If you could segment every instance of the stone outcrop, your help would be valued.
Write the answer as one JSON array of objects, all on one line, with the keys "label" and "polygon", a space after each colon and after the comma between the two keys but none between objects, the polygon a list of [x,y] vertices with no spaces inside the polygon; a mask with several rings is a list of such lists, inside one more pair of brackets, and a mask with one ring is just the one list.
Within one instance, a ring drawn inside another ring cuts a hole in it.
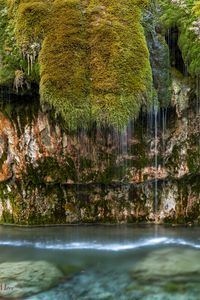
[{"label": "stone outcrop", "polygon": [[[90,130],[80,130],[70,133],[64,130],[60,122],[52,119],[49,112],[40,109],[36,99],[33,103],[20,103],[5,104],[0,114],[0,162],[1,166],[0,175],[0,214],[1,222],[27,224],[58,223],[101,222],[180,222],[199,221],[199,137],[200,129],[198,125],[200,117],[196,101],[192,94],[191,88],[182,83],[180,79],[175,78],[173,82],[172,106],[168,109],[162,109],[156,113],[142,114],[137,121],[130,123],[126,130],[120,132],[108,127],[97,128],[93,126]],[[14,119],[15,105],[19,107]],[[187,103],[185,108],[181,103]],[[181,83],[185,88],[180,89]]]},{"label": "stone outcrop", "polygon": [[[31,84],[28,94],[25,90],[25,74],[18,70],[14,85],[22,97],[15,97],[9,89],[10,77],[7,71],[7,58],[14,59],[22,54],[18,51],[15,56],[11,55],[15,48],[8,47],[14,39],[13,21],[9,37],[5,28],[13,18],[8,17],[8,13],[14,13],[5,9],[6,1],[1,3],[2,25],[2,47],[6,41],[7,46],[0,55],[3,81],[1,81],[0,118],[0,222],[5,223],[26,224],[100,222],[173,222],[177,223],[200,222],[200,189],[199,185],[200,175],[199,135],[200,133],[199,80],[196,76],[199,64],[189,62],[190,77],[182,56],[183,40],[185,36],[188,47],[191,36],[187,35],[187,30],[181,31],[184,23],[180,17],[181,25],[172,29],[170,24],[176,24],[177,15],[167,18],[174,4],[169,1],[167,8],[160,3],[161,7],[153,2],[138,11],[138,28],[145,44],[146,61],[148,68],[144,67],[145,73],[152,71],[153,87],[148,89],[149,97],[146,102],[139,96],[136,102],[148,103],[153,107],[144,106],[140,103],[137,110],[141,107],[141,112],[137,119],[132,120],[125,129],[120,131],[108,125],[97,125],[93,120],[89,126],[85,126],[80,120],[78,126],[69,126],[78,116],[76,110],[71,109],[75,105],[89,109],[82,97],[71,98],[71,90],[66,89],[66,82],[70,81],[72,86],[77,85],[82,94],[84,90],[72,74],[77,75],[66,65],[68,73],[64,72],[66,79],[61,81],[58,76],[58,92],[64,95],[60,98],[54,95],[53,105],[55,111],[50,108],[52,93],[47,93],[47,103],[41,107],[40,100],[33,98],[37,90],[36,84],[39,79],[38,69],[30,73],[30,61],[24,61]],[[126,107],[123,103],[121,89],[116,94],[117,102],[106,96],[106,108],[116,121],[109,124],[120,124],[118,112],[126,124],[130,116]],[[42,64],[47,64],[46,55],[49,51],[56,66],[59,58],[55,59],[55,49],[46,45]],[[96,113],[104,116],[104,103],[95,98],[92,104],[100,105],[100,109],[95,109]],[[122,73],[125,83],[129,83],[125,69],[119,64],[115,75]],[[66,20],[66,14],[60,19],[63,9],[54,11],[61,23],[62,27]],[[98,68],[95,76],[97,84],[110,76],[99,75]],[[95,43],[96,50],[93,63],[95,66],[95,55],[101,52],[101,44]],[[141,50],[133,64],[140,68]],[[141,73],[142,82],[152,86],[145,75]],[[34,57],[34,63],[41,47],[36,46]],[[185,12],[177,7],[177,12],[185,17]],[[137,74],[133,84],[141,84]],[[124,53],[129,56],[128,48],[123,44]],[[59,112],[66,111],[65,117],[61,119]],[[14,0],[12,9],[17,9],[18,5]],[[57,35],[57,26],[53,25],[53,32]],[[91,120],[90,109],[89,113],[83,116]],[[40,3],[42,11],[48,7]],[[48,73],[50,77],[57,68],[53,66],[53,72]],[[59,90],[60,81],[65,86]],[[131,11],[127,10],[132,20],[133,15]],[[179,33],[182,43],[178,45]],[[100,8],[100,12],[105,13],[105,8]],[[74,11],[79,11],[79,7],[73,7]],[[183,54],[190,53],[190,47],[187,50]],[[38,9],[37,2],[32,8]],[[119,12],[118,4],[113,4]],[[118,43],[118,39],[114,39],[113,44]],[[124,94],[124,102],[129,99]],[[64,66],[67,60],[59,63]],[[134,75],[131,68],[130,78]],[[120,58],[118,50],[115,55]],[[93,17],[99,14],[98,9]],[[196,40],[193,46],[198,47]],[[111,42],[107,42],[108,50]],[[128,59],[124,59],[124,67]],[[49,64],[47,70],[54,65]],[[55,108],[59,102],[59,110]],[[143,21],[140,17],[143,12]],[[148,46],[149,53],[146,47],[146,41]],[[52,81],[48,79],[45,84]],[[135,55],[133,50],[130,55]],[[131,103],[130,109],[134,109]],[[10,72],[14,75],[12,68]],[[134,43],[138,44],[134,38]]]},{"label": "stone outcrop", "polygon": [[165,282],[170,282],[173,277],[173,283],[180,283],[190,276],[199,275],[199,252],[193,249],[182,249],[178,252],[174,253],[174,248],[165,248],[167,249],[162,249],[154,251],[147,256],[141,264],[136,264],[131,271],[132,277],[139,281],[145,282],[149,282],[149,280],[154,280],[156,281],[161,279],[161,278],[165,279]]}]

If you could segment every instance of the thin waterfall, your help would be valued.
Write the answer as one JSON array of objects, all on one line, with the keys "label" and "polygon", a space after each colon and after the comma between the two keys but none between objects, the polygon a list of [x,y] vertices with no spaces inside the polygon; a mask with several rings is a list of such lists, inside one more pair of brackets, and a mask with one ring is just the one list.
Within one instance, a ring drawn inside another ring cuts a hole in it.
[{"label": "thin waterfall", "polygon": [[154,143],[155,148],[154,151],[155,155],[154,159],[155,175],[154,195],[154,205],[155,221],[157,221],[158,203],[158,106],[156,105],[155,104],[153,109],[154,111],[154,133],[155,145]]},{"label": "thin waterfall", "polygon": [[81,129],[77,129],[76,137],[77,139],[77,179],[79,185],[80,182],[80,144],[81,140],[80,142],[81,138]]},{"label": "thin waterfall", "polygon": [[[161,126],[162,130],[161,128],[162,132],[161,136],[162,142],[162,151],[161,149],[162,153],[162,167],[164,171],[165,169],[165,157],[166,145],[166,141],[167,125],[168,109],[166,108],[162,108]],[[165,180],[163,180],[162,187],[165,190],[166,187]]]},{"label": "thin waterfall", "polygon": [[147,115],[147,134],[150,138],[150,156],[152,160],[153,188],[153,209],[155,218],[155,222],[157,222],[158,202],[158,125],[159,111],[157,103],[155,103],[148,114]]},{"label": "thin waterfall", "polygon": [[161,134],[162,140],[162,151],[163,155],[162,166],[164,167],[165,165],[164,156],[166,144],[166,135],[167,119],[167,110],[168,112],[167,108],[162,108],[162,112],[161,110],[162,115],[161,119],[162,123],[162,136]]},{"label": "thin waterfall", "polygon": [[125,173],[127,169],[127,162],[128,146],[128,134],[127,129],[129,128],[125,128],[122,133],[122,137],[121,135],[122,141],[122,151],[123,163],[122,176],[126,174]]},{"label": "thin waterfall", "polygon": [[134,121],[135,123],[134,119],[133,119],[129,121],[126,129],[126,146],[125,151],[126,161],[125,165],[126,169],[125,168],[126,174],[126,180],[128,183],[128,172],[127,174],[128,166],[128,159],[130,152],[131,146],[131,142],[133,138],[134,140]]},{"label": "thin waterfall", "polygon": [[128,182],[128,173],[127,175],[129,156],[130,146],[130,142],[133,137],[134,120],[130,120],[126,128],[119,130],[114,130],[114,139],[116,143],[117,141],[116,149],[117,147],[116,163],[119,168],[119,173],[117,174],[119,179],[124,182]]},{"label": "thin waterfall", "polygon": [[196,114],[198,115],[200,111],[200,79],[198,74],[196,77]]},{"label": "thin waterfall", "polygon": [[[198,74],[196,77],[196,116],[199,117],[200,115],[200,78]],[[199,138],[198,144],[199,150],[200,148],[200,140]],[[200,125],[198,122],[198,132],[200,129]]]},{"label": "thin waterfall", "polygon": [[[117,136],[118,142],[118,157],[117,157],[119,169],[120,170],[118,175],[121,180],[123,177],[124,170],[126,167],[126,158],[125,158],[127,151],[127,135],[126,128],[122,129],[124,130],[118,130]],[[119,167],[122,166],[122,168]]]},{"label": "thin waterfall", "polygon": [[[79,149],[80,141],[80,131],[78,128],[77,131],[76,135],[77,141],[77,182],[75,190],[76,188],[76,201],[78,204],[79,207],[80,199],[80,147]],[[80,209],[78,206],[78,211],[79,217],[81,220],[81,214]]]}]

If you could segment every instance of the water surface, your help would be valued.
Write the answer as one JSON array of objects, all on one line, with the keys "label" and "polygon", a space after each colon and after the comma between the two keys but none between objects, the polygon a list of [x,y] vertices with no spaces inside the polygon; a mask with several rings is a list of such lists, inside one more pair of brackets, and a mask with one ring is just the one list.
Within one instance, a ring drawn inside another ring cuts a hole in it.
[{"label": "water surface", "polygon": [[97,299],[144,300],[165,300],[169,299],[188,300],[200,300],[200,227],[191,228],[181,227],[150,226],[146,225],[142,226],[125,225],[113,226],[76,226],[25,228],[0,226],[0,262],[39,261],[43,260],[54,264],[65,274],[64,279],[54,287],[46,291],[24,298],[30,300],[93,300]]}]

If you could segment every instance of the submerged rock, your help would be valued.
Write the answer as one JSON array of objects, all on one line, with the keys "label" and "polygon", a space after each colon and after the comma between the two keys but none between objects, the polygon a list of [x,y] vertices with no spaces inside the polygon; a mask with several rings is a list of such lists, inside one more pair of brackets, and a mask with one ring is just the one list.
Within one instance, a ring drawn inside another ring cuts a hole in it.
[{"label": "submerged rock", "polygon": [[6,298],[17,299],[35,294],[41,292],[50,288],[56,285],[60,280],[63,276],[62,272],[58,268],[52,264],[48,262],[42,261],[24,261],[20,262],[8,262],[0,264],[0,298],[2,297]]},{"label": "submerged rock", "polygon": [[[157,250],[151,253],[141,262],[136,265],[131,271],[132,277],[137,280],[146,282],[153,281],[157,280],[161,282],[163,278],[166,280],[171,278],[174,282],[184,281],[184,277],[186,277],[186,283],[188,279],[188,276],[193,275],[200,275],[200,252],[196,250],[188,249],[169,248]],[[198,278],[195,279],[198,280]]]}]

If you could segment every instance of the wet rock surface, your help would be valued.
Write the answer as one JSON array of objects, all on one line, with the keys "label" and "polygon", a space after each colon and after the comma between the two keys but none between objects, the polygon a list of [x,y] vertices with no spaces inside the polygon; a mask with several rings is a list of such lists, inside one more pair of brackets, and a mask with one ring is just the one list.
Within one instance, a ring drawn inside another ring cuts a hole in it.
[{"label": "wet rock surface", "polygon": [[131,273],[133,277],[137,280],[146,282],[158,280],[158,281],[162,278],[170,281],[177,282],[184,281],[189,281],[189,276],[197,275],[197,281],[200,275],[200,254],[198,250],[188,249],[182,250],[184,249],[180,249],[170,248],[162,249],[156,250],[151,253],[141,262],[132,269]]},{"label": "wet rock surface", "polygon": [[[0,223],[29,224],[75,223],[130,222],[157,222],[184,223],[193,222],[200,223],[200,190],[199,186],[200,158],[199,142],[200,138],[200,117],[197,100],[194,95],[193,85],[177,72],[173,72],[171,105],[167,108],[163,107],[159,109],[141,113],[137,120],[131,121],[125,130],[120,131],[106,126],[97,127],[94,123],[89,130],[79,129],[75,132],[66,131],[61,121],[52,116],[52,112],[41,108],[36,98],[31,102],[8,102],[6,98],[1,100],[2,104],[0,116]],[[151,27],[147,33],[155,35],[155,28]],[[152,19],[152,15],[146,15],[147,19]],[[158,67],[154,72],[160,72]]]},{"label": "wet rock surface", "polygon": [[63,277],[63,275],[61,271],[51,263],[43,261],[24,261],[20,262],[8,262],[0,264],[0,283],[1,281],[0,297],[7,299],[21,299],[28,296],[39,293],[45,290],[47,290],[55,286]]},{"label": "wet rock surface", "polygon": [[[64,131],[58,121],[53,124],[48,113],[36,110],[33,103],[32,114],[28,115],[30,102],[22,115],[22,106],[13,121],[8,115],[6,104],[0,115],[0,218],[3,223],[37,224],[52,223],[107,222],[169,222],[186,223],[192,221],[199,222],[200,207],[199,188],[199,143],[200,129],[198,125],[200,117],[195,103],[190,103],[188,99],[190,93],[186,93],[185,99],[186,107],[179,103],[180,95],[174,98],[172,110],[162,109],[156,114],[157,128],[155,136],[155,111],[148,115],[142,114],[138,120],[129,124],[125,131],[119,132],[111,128],[94,128],[89,131],[81,130],[75,133],[71,133]],[[9,106],[9,111],[14,112],[15,104]],[[155,198],[159,199],[155,209]],[[177,107],[179,113],[175,112]]]},{"label": "wet rock surface", "polygon": [[94,298],[100,300],[112,300],[116,299],[123,300],[135,300],[139,299],[144,300],[175,300],[179,299],[184,300],[193,300],[197,299],[199,291],[198,284],[197,282],[179,282],[175,284],[173,282],[165,282],[153,281],[144,283],[143,281],[134,282],[132,278],[128,274],[124,272],[122,274],[114,272],[97,272],[85,271],[84,273],[74,276],[72,280],[67,282],[48,292],[42,293],[28,298],[28,300],[51,300],[55,299],[64,300],[74,299],[87,300],[93,300]]}]

